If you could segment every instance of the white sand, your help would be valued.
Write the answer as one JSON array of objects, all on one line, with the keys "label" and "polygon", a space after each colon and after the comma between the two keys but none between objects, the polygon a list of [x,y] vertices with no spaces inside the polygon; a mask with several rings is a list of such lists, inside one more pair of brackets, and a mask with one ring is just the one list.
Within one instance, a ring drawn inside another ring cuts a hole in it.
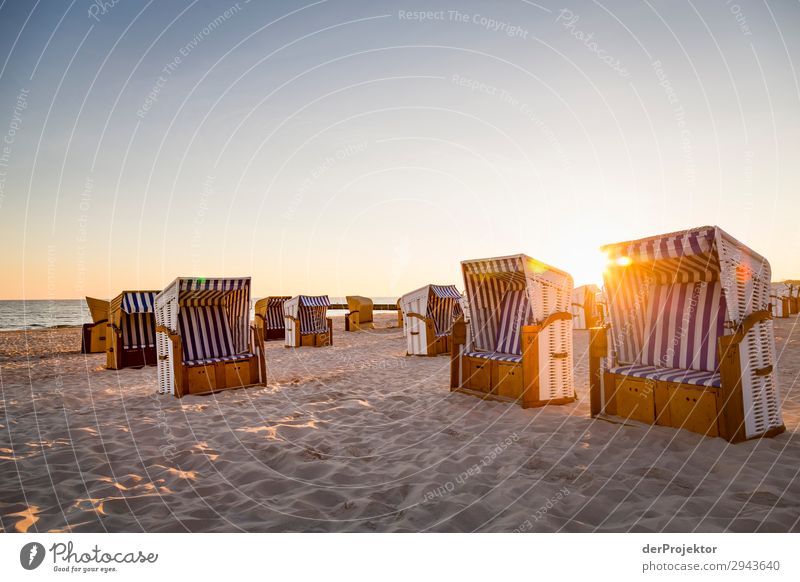
[{"label": "white sand", "polygon": [[[275,342],[268,343],[269,386],[175,399],[155,394],[156,369],[106,371],[104,355],[79,355],[79,330],[0,333],[0,527],[7,531],[508,531],[519,529],[530,531],[799,531],[800,520],[800,397],[795,387],[800,371],[800,343],[796,317],[776,322],[786,433],[776,438],[734,445],[673,429],[626,427],[588,418],[587,332],[575,332],[577,404],[529,410],[448,392],[449,358],[406,357],[403,336],[397,328],[346,334],[338,317],[334,347],[290,350]],[[390,325],[394,315],[377,315],[379,327]]]}]

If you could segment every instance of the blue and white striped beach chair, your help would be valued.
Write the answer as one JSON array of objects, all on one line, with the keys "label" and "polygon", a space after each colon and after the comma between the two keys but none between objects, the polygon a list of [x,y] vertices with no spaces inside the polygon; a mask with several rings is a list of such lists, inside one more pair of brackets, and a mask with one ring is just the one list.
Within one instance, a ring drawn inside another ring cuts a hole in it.
[{"label": "blue and white striped beach chair", "polygon": [[121,369],[127,367],[139,367],[147,365],[156,365],[155,318],[154,314],[155,300],[158,291],[124,291],[111,301],[109,312],[107,351],[107,369]]},{"label": "blue and white striped beach chair", "polygon": [[333,337],[332,320],[327,317],[327,310],[330,305],[330,301],[327,295],[317,296],[300,295],[292,298],[284,303],[285,332],[285,347],[299,347],[303,346],[316,347],[333,345]]},{"label": "blue and white striped beach chair", "polygon": [[402,296],[397,302],[403,318],[403,328],[407,343],[407,355],[416,355],[435,356],[450,351],[449,339],[454,321],[462,315],[460,303],[461,295],[454,285],[439,285],[429,284]]},{"label": "blue and white striped beach chair", "polygon": [[459,391],[489,399],[517,403],[527,408],[551,404],[564,404],[575,400],[572,365],[572,316],[570,309],[572,294],[572,279],[569,274],[524,255],[520,255],[465,261],[461,262],[469,311],[469,323],[459,320],[454,324],[451,369],[451,390]]},{"label": "blue and white striped beach chair", "polygon": [[228,388],[256,385],[263,385],[266,381],[266,367],[263,342],[260,330],[250,323],[250,303],[251,281],[249,277],[241,278],[178,278],[156,296],[156,338],[158,362],[159,391],[180,397],[184,395],[211,392]]},{"label": "blue and white striped beach chair", "polygon": [[774,435],[784,430],[775,373],[775,344],[770,305],[770,266],[767,260],[719,228],[708,226],[604,246],[610,261],[604,275],[610,322],[608,328],[594,330],[590,352],[590,374],[593,415],[680,428],[736,442],[755,437]]}]

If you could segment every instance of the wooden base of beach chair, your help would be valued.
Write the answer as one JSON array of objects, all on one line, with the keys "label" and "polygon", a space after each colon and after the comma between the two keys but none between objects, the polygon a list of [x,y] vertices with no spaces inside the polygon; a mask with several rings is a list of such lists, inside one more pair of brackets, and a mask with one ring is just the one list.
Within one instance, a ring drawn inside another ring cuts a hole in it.
[{"label": "wooden base of beach chair", "polygon": [[525,378],[524,363],[517,363],[462,356],[461,361],[463,372],[462,383],[451,390],[479,397],[484,399],[518,404],[525,408],[541,407],[550,404],[567,404],[575,401],[575,397],[542,400],[535,396],[532,387],[533,382],[526,383]]},{"label": "wooden base of beach chair", "polygon": [[613,402],[614,415],[625,420],[632,420],[647,424],[683,429],[710,437],[720,436],[718,421],[722,415],[721,391],[715,388],[637,378],[621,375],[607,374],[607,379],[610,383],[607,394]]},{"label": "wooden base of beach chair", "polygon": [[256,356],[248,359],[197,366],[183,366],[183,391],[179,396],[190,394],[206,394],[228,389],[242,388],[261,384],[258,379],[259,375],[258,370],[259,362]]},{"label": "wooden base of beach chair", "polygon": [[107,368],[112,369],[135,368],[147,366],[153,366],[157,364],[157,356],[155,346],[143,348],[123,348],[118,345],[109,346],[107,361]]},{"label": "wooden base of beach chair", "polygon": [[[540,326],[523,326],[521,344],[528,347],[523,350],[521,362],[505,361],[463,355],[461,347],[466,343],[466,327],[462,318],[455,322],[450,340],[451,348],[451,391],[459,392],[480,397],[484,399],[518,404],[525,408],[541,407],[549,404],[562,405],[576,401],[574,394],[568,397],[545,399],[540,398],[538,342],[538,335],[548,324]],[[563,314],[567,318],[571,318],[571,314]]]},{"label": "wooden base of beach chair", "polygon": [[89,324],[84,324],[82,328],[82,332],[81,353],[101,353],[106,351],[107,325],[106,321]]},{"label": "wooden base of beach chair", "polygon": [[264,341],[283,340],[285,337],[285,329],[264,329],[263,332]]},{"label": "wooden base of beach chair", "polygon": [[[744,334],[724,336],[720,339],[720,351],[723,356],[720,363],[721,388],[708,387],[676,382],[646,379],[611,373],[600,368],[600,361],[607,355],[607,334],[605,328],[595,328],[591,330],[590,359],[591,412],[593,417],[607,419],[611,416],[619,421],[632,420],[648,425],[655,425],[681,429],[711,437],[721,437],[733,443],[747,440],[745,433],[745,419],[741,381],[741,366],[738,349],[734,349]],[[785,427],[781,425],[749,438],[763,438],[776,436],[784,431]],[[754,322],[768,316],[763,314],[755,314]]]}]

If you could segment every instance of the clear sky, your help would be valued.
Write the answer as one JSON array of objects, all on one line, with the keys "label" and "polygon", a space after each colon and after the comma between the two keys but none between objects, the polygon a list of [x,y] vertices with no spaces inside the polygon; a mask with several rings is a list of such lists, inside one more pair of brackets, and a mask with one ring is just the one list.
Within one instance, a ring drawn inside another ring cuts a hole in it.
[{"label": "clear sky", "polygon": [[97,1],[5,1],[0,11],[0,299],[110,297],[124,289],[159,289],[177,276],[253,276],[255,295],[307,293],[397,295],[431,281],[460,285],[459,260],[523,252],[570,272],[578,284],[601,281],[600,244],[715,223],[771,260],[774,280],[800,276],[800,36],[800,2],[652,1],[639,2],[422,2],[333,1],[301,2]]}]

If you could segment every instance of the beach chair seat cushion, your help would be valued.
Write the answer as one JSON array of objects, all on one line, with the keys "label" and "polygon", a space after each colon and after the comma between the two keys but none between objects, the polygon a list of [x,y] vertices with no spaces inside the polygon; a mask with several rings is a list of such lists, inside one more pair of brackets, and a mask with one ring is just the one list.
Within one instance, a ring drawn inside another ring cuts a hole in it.
[{"label": "beach chair seat cushion", "polygon": [[721,378],[719,373],[702,370],[657,367],[648,365],[635,365],[625,365],[614,367],[608,370],[610,373],[637,378],[686,384],[704,387],[721,387]]},{"label": "beach chair seat cushion", "polygon": [[523,360],[521,354],[513,354],[497,352],[487,352],[473,351],[464,353],[465,356],[497,361],[519,363]]},{"label": "beach chair seat cushion", "polygon": [[227,356],[206,358],[194,360],[186,361],[183,363],[188,367],[199,366],[223,362],[239,361],[249,359],[253,357],[252,353],[247,352],[245,353]]}]

